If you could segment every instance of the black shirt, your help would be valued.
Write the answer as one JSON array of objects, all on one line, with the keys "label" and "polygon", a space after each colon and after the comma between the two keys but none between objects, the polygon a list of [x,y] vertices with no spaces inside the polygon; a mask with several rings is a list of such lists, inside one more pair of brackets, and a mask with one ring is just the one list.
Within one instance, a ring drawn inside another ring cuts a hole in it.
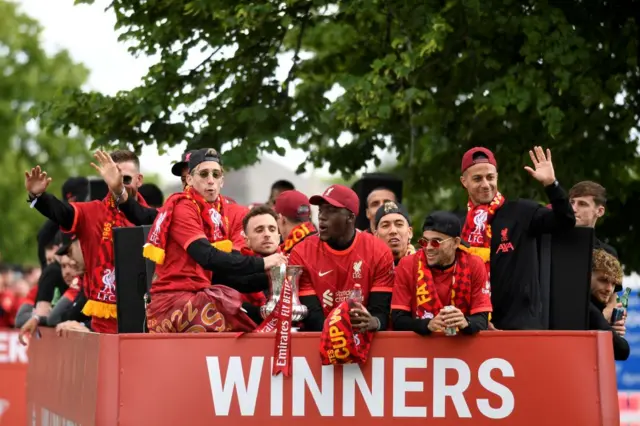
[{"label": "black shirt", "polygon": [[566,193],[559,185],[552,185],[544,189],[552,205],[552,210],[531,200],[521,200],[508,201],[497,211],[491,224],[492,229],[490,271],[493,310],[492,321],[496,329],[515,330],[534,330],[543,328],[537,240],[541,235],[573,228],[575,224],[575,216]]},{"label": "black shirt", "polygon": [[628,342],[622,337],[617,334],[603,316],[602,312],[606,306],[592,297],[590,302],[589,311],[589,329],[594,330],[611,331],[612,335],[613,343],[614,359],[618,361],[623,361],[627,360],[630,354],[630,348]]}]

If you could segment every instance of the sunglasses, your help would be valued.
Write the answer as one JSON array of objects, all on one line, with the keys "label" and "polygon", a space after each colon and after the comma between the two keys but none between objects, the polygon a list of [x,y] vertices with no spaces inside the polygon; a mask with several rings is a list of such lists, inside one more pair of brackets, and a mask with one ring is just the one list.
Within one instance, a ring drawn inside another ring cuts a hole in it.
[{"label": "sunglasses", "polygon": [[130,185],[132,183],[133,179],[133,176],[123,175],[123,184],[126,185]]},{"label": "sunglasses", "polygon": [[433,249],[439,249],[442,243],[453,239],[453,237],[448,238],[443,240],[438,238],[431,239],[427,239],[423,237],[418,241],[419,245],[423,248],[427,248],[430,244]]},{"label": "sunglasses", "polygon": [[223,174],[221,170],[220,170],[215,169],[210,171],[208,170],[201,170],[197,172],[197,174],[200,178],[205,179],[209,177],[210,174],[216,180],[221,178]]}]

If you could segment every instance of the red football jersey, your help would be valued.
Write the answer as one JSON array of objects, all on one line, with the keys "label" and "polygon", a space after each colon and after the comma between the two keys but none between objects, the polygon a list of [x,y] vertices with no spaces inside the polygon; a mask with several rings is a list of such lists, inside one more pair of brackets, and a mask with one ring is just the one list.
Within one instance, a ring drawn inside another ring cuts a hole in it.
[{"label": "red football jersey", "polygon": [[370,292],[392,292],[394,279],[394,261],[392,253],[386,244],[372,235],[357,231],[355,239],[350,247],[342,251],[336,251],[320,240],[318,235],[313,235],[306,238],[294,247],[289,258],[289,265],[302,265],[304,270],[299,279],[299,296],[316,295],[320,301],[326,316],[336,306],[347,299],[355,284],[360,284],[362,288],[364,305],[366,306]]},{"label": "red football jersey", "polygon": [[[395,270],[395,280],[391,305],[391,310],[402,310],[410,312],[413,316],[417,318],[417,277],[415,255],[402,257]],[[469,264],[471,275],[470,315],[485,312],[492,312],[491,295],[490,287],[485,266],[481,258],[474,255],[469,255]],[[445,270],[431,269],[436,291],[441,302],[445,305],[451,304],[451,287],[454,270],[452,266]]]},{"label": "red football jersey", "polygon": [[184,199],[177,202],[175,206],[171,223],[169,227],[164,262],[155,266],[155,275],[151,288],[151,294],[166,291],[197,291],[205,289],[211,286],[212,272],[201,267],[186,251],[187,247],[196,240],[207,238],[204,232],[203,220],[196,205],[188,199]]}]

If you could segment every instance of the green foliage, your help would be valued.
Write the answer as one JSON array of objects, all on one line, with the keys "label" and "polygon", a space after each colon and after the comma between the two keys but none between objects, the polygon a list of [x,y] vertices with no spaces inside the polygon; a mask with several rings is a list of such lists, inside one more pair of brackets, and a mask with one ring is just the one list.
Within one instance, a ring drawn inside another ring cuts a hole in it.
[{"label": "green foliage", "polygon": [[[114,0],[111,7],[115,12],[121,40],[129,42],[133,54],[157,54],[161,57],[138,88],[109,97],[94,93],[71,92],[65,102],[43,110],[44,117],[53,129],[74,123],[96,138],[97,143],[170,146],[187,139],[191,146],[223,147],[227,164],[234,167],[254,163],[262,152],[283,152],[276,144],[279,137],[309,154],[299,169],[327,164],[348,179],[368,160],[378,161],[373,148],[393,148],[414,210],[463,207],[466,201],[458,180],[461,154],[471,146],[482,145],[494,149],[500,163],[501,189],[508,197],[533,197],[544,200],[542,190],[523,170],[530,146],[537,144],[552,148],[559,180],[567,187],[586,178],[598,180],[608,188],[613,203],[602,233],[611,237],[630,269],[640,270],[640,252],[632,246],[640,237],[629,204],[639,199],[637,141],[628,135],[639,114],[638,41],[640,6],[632,0],[619,2],[479,0],[406,1],[353,0],[336,4],[321,0],[246,1],[198,0]],[[295,64],[284,81],[276,81],[277,54],[292,50]],[[188,52],[200,49],[208,55],[197,67],[185,67]],[[325,94],[338,84],[346,91],[332,103]],[[336,139],[346,131],[354,136],[350,143],[338,144]],[[616,103],[616,95],[626,92],[625,104]]]},{"label": "green foliage", "polygon": [[32,119],[29,110],[33,104],[52,99],[65,89],[77,89],[87,77],[87,70],[81,66],[74,64],[66,52],[61,52],[49,57],[40,46],[40,28],[37,23],[17,10],[16,3],[0,0],[0,91],[0,171],[0,218],[0,250],[3,260],[18,263],[26,262],[35,264],[37,260],[36,235],[44,219],[40,214],[29,208],[24,183],[24,171],[40,163],[54,180],[50,188],[55,195],[60,194],[61,185],[68,176],[88,173],[88,153],[85,140],[77,136],[65,136],[60,132],[45,133],[40,131],[38,122]]}]

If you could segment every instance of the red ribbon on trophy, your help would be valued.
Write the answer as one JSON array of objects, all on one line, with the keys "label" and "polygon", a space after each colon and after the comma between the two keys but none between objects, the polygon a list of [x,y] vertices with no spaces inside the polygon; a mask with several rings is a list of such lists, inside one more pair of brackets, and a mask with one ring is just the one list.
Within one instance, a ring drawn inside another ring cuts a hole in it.
[{"label": "red ribbon on trophy", "polygon": [[292,316],[292,306],[293,290],[289,279],[285,276],[280,297],[272,312],[265,319],[254,331],[260,333],[269,333],[275,331],[276,335],[274,351],[274,360],[273,364],[272,375],[277,375],[282,372],[286,377],[290,377],[292,368],[291,361],[291,338]]}]

